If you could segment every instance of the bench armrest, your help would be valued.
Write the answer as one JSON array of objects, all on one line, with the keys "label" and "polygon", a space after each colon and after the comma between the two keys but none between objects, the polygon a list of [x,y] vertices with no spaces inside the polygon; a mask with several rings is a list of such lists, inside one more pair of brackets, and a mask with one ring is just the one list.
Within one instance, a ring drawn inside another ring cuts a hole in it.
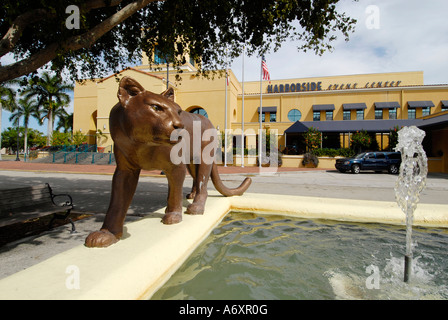
[{"label": "bench armrest", "polygon": [[[53,194],[52,189],[48,183],[46,184],[50,192],[51,199],[54,205],[64,207],[71,207],[73,206],[73,202],[72,197],[68,194]],[[63,197],[67,198],[62,201],[57,201],[56,203],[55,198],[57,198],[58,197]]]},{"label": "bench armrest", "polygon": [[[51,197],[52,203],[58,206],[64,207],[68,206],[72,207],[73,205],[72,197],[70,195],[66,194],[52,194]],[[63,201],[54,201],[56,200],[54,199],[58,197],[66,197],[65,202]]]}]

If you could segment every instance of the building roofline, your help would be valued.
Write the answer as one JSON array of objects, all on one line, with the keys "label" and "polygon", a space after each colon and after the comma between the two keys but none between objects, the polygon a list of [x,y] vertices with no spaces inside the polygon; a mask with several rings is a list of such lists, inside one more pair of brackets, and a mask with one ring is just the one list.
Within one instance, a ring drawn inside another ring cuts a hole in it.
[{"label": "building roofline", "polygon": [[407,126],[414,125],[418,126],[423,123],[423,119],[398,119],[392,120],[388,119],[374,120],[345,120],[323,121],[297,121],[283,132],[287,134],[296,133],[302,133],[307,131],[311,127],[317,128],[320,132],[325,132],[346,133],[360,131],[364,130],[368,132],[388,132],[396,126]]},{"label": "building roofline", "polygon": [[128,67],[116,73],[114,73],[106,77],[101,79],[96,83],[100,83],[105,81],[125,71],[130,70],[144,74],[155,78],[163,81],[164,79],[165,81],[167,80],[163,77],[158,76],[138,69],[133,67]]},{"label": "building roofline", "polygon": [[[304,81],[312,79],[321,79],[349,77],[365,76],[384,75],[401,74],[420,73],[424,74],[424,71],[420,70],[417,70],[413,71],[405,71],[379,72],[367,73],[345,74],[330,75],[324,76],[315,76],[295,78],[275,79],[271,79],[271,82],[287,81],[294,80],[302,80]],[[250,84],[255,83],[259,83],[259,80],[255,80],[253,81],[246,81],[246,83]]]}]

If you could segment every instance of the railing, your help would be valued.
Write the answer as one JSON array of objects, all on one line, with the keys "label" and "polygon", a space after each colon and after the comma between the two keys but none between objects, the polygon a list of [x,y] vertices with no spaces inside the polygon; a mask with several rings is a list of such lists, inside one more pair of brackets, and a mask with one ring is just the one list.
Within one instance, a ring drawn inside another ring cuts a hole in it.
[{"label": "railing", "polygon": [[92,152],[96,151],[97,147],[96,145],[89,145],[85,144],[85,145],[76,146],[72,145],[68,146],[60,146],[58,151],[52,153],[52,162],[54,163],[59,162],[68,163],[70,162],[79,163],[79,161],[85,159]]},{"label": "railing", "polygon": [[115,158],[113,153],[111,152],[107,152],[109,153],[92,153],[92,164],[99,163],[106,164],[110,164],[113,162],[115,162]]},{"label": "railing", "polygon": [[[96,145],[83,145],[79,146],[53,146],[45,149],[49,156],[41,158],[33,157],[33,162],[52,163],[62,163],[85,164],[113,164],[115,161],[112,145],[104,148],[100,147],[98,149]],[[38,152],[36,149],[36,155]]]}]

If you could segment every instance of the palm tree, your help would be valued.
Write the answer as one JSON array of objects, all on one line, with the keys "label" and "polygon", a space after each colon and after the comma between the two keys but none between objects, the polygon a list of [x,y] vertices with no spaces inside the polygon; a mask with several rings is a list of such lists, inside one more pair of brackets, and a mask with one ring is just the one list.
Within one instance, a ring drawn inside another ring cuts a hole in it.
[{"label": "palm tree", "polygon": [[[53,102],[52,115],[52,126],[53,130],[55,130],[59,130],[61,126],[59,124],[60,120],[67,117],[68,115],[67,111],[64,109],[69,106],[68,105],[69,101],[68,102],[65,98],[60,101],[57,101]],[[45,103],[44,106],[40,112],[42,116],[40,120],[42,124],[45,119],[49,119],[50,115],[49,114],[50,109],[46,107],[49,104]],[[56,117],[57,118],[59,119],[58,124],[58,126],[54,129],[54,125]],[[66,132],[68,131],[63,131]]]},{"label": "palm tree", "polygon": [[[16,82],[13,80],[11,81],[3,82],[0,86],[0,151],[1,149],[1,129],[2,109],[4,109],[10,111],[11,111],[14,106],[15,98],[15,91],[9,86],[14,83]],[[0,160],[2,160],[1,155],[1,151],[0,154]]]},{"label": "palm tree", "polygon": [[23,122],[25,131],[24,134],[25,135],[24,140],[24,146],[25,154],[27,154],[28,128],[30,117],[35,117],[36,119],[40,119],[39,108],[38,110],[39,105],[37,103],[34,99],[28,99],[20,99],[9,119],[11,121],[18,122],[21,117],[25,117]]},{"label": "palm tree", "polygon": [[59,119],[56,129],[57,130],[63,129],[65,133],[74,131],[73,130],[73,113],[69,114],[63,109],[61,110],[64,111],[57,115]]},{"label": "palm tree", "polygon": [[73,90],[73,86],[68,84],[63,83],[59,75],[51,75],[47,72],[44,72],[41,77],[36,80],[30,80],[29,87],[25,89],[23,94],[25,98],[29,98],[36,97],[38,103],[40,107],[46,110],[46,117],[48,121],[47,132],[47,145],[51,145],[51,136],[53,131],[54,113],[57,104],[68,104],[70,100],[70,97],[67,93],[67,91]]}]

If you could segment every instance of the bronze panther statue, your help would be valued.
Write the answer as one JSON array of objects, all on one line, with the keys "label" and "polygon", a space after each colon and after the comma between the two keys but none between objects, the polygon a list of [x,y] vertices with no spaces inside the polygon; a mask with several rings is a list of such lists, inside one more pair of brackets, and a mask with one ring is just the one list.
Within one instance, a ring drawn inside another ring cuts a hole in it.
[{"label": "bronze panther statue", "polygon": [[[195,200],[187,207],[186,214],[204,214],[204,208],[207,197],[207,185],[210,175],[216,189],[225,196],[242,195],[251,184],[251,179],[247,177],[239,187],[232,189],[225,187],[220,178],[215,161],[210,163],[193,161],[193,151],[189,160],[175,165],[170,158],[171,151],[178,141],[172,141],[171,134],[176,130],[185,129],[193,140],[193,123],[200,123],[201,133],[214,128],[211,122],[203,116],[182,111],[179,105],[174,102],[174,91],[171,87],[161,94],[155,94],[144,89],[138,82],[131,78],[123,77],[119,84],[118,96],[119,102],[112,108],[109,121],[111,135],[114,142],[114,152],[117,165],[112,182],[112,191],[109,207],[101,229],[90,234],[85,241],[86,247],[106,247],[116,242],[121,238],[126,214],[135,192],[141,170],[149,170],[160,169],[165,173],[168,181],[168,192],[167,205],[162,222],[166,224],[174,224],[182,221],[182,190],[187,168],[193,179],[192,192],[186,197]],[[213,141],[201,141],[201,152]]]}]

